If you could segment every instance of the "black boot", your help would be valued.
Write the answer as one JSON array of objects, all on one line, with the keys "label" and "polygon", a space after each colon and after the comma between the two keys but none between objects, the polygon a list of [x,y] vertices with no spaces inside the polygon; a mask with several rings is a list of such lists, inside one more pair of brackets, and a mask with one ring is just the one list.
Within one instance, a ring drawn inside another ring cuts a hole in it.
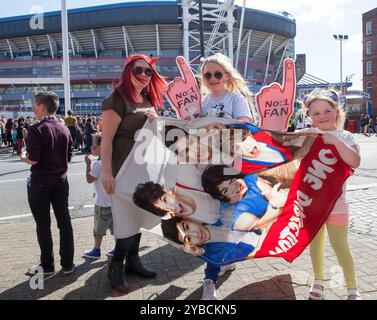
[{"label": "black boot", "polygon": [[132,273],[140,275],[140,276],[148,278],[152,278],[156,277],[156,273],[154,270],[144,267],[138,254],[139,252],[139,248],[141,236],[141,232],[129,238],[129,245],[127,253],[125,268],[125,272],[128,273]]},{"label": "black boot", "polygon": [[127,283],[125,274],[123,270],[123,263],[121,262],[111,262],[109,265],[108,273],[108,277],[111,282],[112,288],[116,290],[124,293],[128,293],[129,291],[128,283]]}]

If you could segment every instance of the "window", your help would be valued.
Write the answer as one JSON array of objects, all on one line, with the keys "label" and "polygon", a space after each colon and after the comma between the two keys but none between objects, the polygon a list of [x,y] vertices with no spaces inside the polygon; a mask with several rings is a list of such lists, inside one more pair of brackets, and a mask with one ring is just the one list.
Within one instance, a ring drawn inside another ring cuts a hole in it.
[{"label": "window", "polygon": [[372,61],[368,61],[367,63],[366,61],[366,73],[367,75],[371,75],[372,73]]},{"label": "window", "polygon": [[250,80],[254,79],[254,74],[253,69],[249,68],[247,71],[247,79],[251,79]]},{"label": "window", "polygon": [[367,41],[366,44],[366,55],[368,55],[372,54],[372,41]]},{"label": "window", "polygon": [[372,94],[372,81],[368,81],[366,85],[366,92],[370,94]]},{"label": "window", "polygon": [[366,35],[368,35],[372,34],[372,21],[367,21],[366,24]]}]

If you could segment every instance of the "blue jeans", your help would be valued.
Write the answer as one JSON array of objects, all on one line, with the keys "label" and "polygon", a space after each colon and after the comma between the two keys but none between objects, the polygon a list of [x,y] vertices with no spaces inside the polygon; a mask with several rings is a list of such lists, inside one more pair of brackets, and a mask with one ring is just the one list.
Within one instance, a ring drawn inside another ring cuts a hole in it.
[{"label": "blue jeans", "polygon": [[209,262],[208,261],[205,270],[205,279],[210,279],[215,283],[217,282],[221,267],[217,265],[215,265]]}]

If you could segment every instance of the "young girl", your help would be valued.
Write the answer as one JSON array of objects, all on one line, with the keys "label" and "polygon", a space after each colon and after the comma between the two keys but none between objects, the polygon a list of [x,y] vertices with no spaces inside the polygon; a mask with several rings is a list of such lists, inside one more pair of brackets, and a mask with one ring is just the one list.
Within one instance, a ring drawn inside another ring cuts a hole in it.
[{"label": "young girl", "polygon": [[[253,111],[253,101],[252,94],[248,88],[246,82],[238,71],[232,65],[229,59],[220,52],[208,57],[202,61],[200,86],[205,95],[202,101],[202,116],[219,117],[229,119],[233,119],[250,123],[253,123],[256,118]],[[211,300],[216,299],[216,294],[215,283],[210,279],[205,279],[202,300]],[[235,265],[231,264],[227,268],[223,268],[222,273],[235,268]],[[210,267],[207,264],[207,269]]]},{"label": "young girl", "polygon": [[[351,167],[355,169],[359,167],[360,161],[359,147],[351,133],[343,129],[345,115],[343,110],[339,107],[338,96],[333,90],[314,89],[307,97],[304,103],[304,107],[313,121],[313,126],[314,130],[323,134],[323,141],[327,144],[334,145],[343,161]],[[348,233],[349,211],[344,184],[343,189],[343,193],[336,203],[326,222],[326,226],[331,245],[343,270],[346,284],[348,291],[348,300],[362,300],[356,287],[355,270],[352,256],[350,252],[347,233]],[[323,293],[325,276],[324,269],[325,231],[324,225],[310,244],[310,251],[315,280],[309,292],[309,299],[316,300],[322,300],[324,297]]]},{"label": "young girl", "polygon": [[203,115],[214,117],[218,117],[230,119],[234,119],[247,122],[253,122],[253,118],[251,114],[253,103],[252,98],[252,94],[248,88],[247,84],[238,71],[234,69],[229,59],[224,55],[219,52],[203,60],[201,69],[202,87],[206,94],[202,102],[202,109]]}]

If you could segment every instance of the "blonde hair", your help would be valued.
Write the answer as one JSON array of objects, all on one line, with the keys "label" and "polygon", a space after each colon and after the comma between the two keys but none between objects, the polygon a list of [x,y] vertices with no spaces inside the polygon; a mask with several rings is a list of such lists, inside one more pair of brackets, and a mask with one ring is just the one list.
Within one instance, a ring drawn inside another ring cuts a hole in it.
[{"label": "blonde hair", "polygon": [[[249,88],[248,89],[247,83],[238,70],[235,69],[227,56],[226,56],[221,53],[217,53],[213,55],[206,58],[202,60],[201,71],[201,75],[203,79],[205,65],[210,62],[216,63],[224,69],[227,74],[229,79],[226,85],[227,90],[231,92],[237,92],[242,94],[246,99],[248,103],[253,116],[254,120],[256,120],[256,114],[254,108],[254,102],[253,95]],[[205,82],[203,80],[204,87],[206,87]]]},{"label": "blonde hair", "polygon": [[336,91],[332,89],[324,89],[316,88],[308,94],[302,104],[302,106],[307,113],[310,109],[310,105],[313,101],[318,100],[323,100],[329,103],[334,109],[338,111],[337,117],[336,120],[336,127],[338,128],[342,128],[344,127],[345,117],[346,116],[344,111],[342,107],[340,106],[339,99],[338,95]]}]

